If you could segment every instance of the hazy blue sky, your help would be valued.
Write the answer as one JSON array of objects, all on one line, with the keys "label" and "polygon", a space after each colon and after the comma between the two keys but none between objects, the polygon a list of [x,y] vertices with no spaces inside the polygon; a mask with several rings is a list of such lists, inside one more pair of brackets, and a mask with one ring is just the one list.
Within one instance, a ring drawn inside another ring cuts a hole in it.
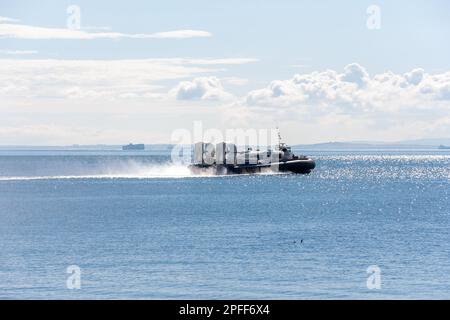
[{"label": "hazy blue sky", "polygon": [[178,128],[190,129],[194,120],[202,120],[205,128],[270,128],[277,122],[289,143],[303,143],[336,140],[394,140],[450,136],[450,1],[152,1],[0,1],[0,144],[44,144],[154,142],[169,142],[172,131]]}]

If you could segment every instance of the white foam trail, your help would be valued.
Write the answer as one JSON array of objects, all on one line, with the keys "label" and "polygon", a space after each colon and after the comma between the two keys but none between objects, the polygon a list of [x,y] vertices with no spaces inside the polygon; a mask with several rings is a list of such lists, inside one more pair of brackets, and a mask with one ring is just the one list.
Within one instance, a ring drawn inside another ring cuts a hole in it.
[{"label": "white foam trail", "polygon": [[26,176],[6,176],[0,177],[0,181],[29,180],[45,180],[68,179],[140,179],[163,178],[184,178],[209,175],[208,174],[200,175],[194,175],[187,166],[177,165],[169,164],[171,165],[146,165],[133,162],[130,162],[125,165],[122,165],[118,168],[106,168],[101,174],[87,174],[65,175],[58,175]]},{"label": "white foam trail", "polygon": [[[156,179],[167,178],[171,179],[190,178],[220,178],[234,176],[245,176],[256,175],[254,174],[231,174],[223,175],[209,174],[205,173],[206,174],[149,174],[143,175],[123,174],[119,174],[91,175],[66,175],[44,176],[18,176],[0,177],[0,181],[18,181],[41,180],[67,180],[74,179],[72,180],[85,179]],[[258,175],[284,175],[288,173],[262,173],[255,173]]]},{"label": "white foam trail", "polygon": [[[114,164],[115,165],[103,168],[98,168],[99,173],[90,174],[90,173],[51,175],[25,176],[0,176],[0,181],[16,181],[39,180],[51,180],[74,179],[150,179],[171,178],[173,179],[180,178],[217,177],[232,176],[244,175],[242,174],[230,175],[217,175],[212,168],[211,170],[206,169],[201,172],[192,172],[187,165],[175,164],[145,164],[134,161],[127,161]],[[269,171],[259,173],[259,175],[267,175],[278,174],[275,172]]]},{"label": "white foam trail", "polygon": [[81,179],[146,179],[169,178],[173,179],[182,178],[187,178],[210,177],[221,177],[216,175],[200,175],[178,176],[145,176],[123,175],[78,175],[74,176],[66,175],[59,176],[18,176],[4,177],[0,177],[0,181],[17,181],[24,180],[22,181],[31,180],[48,180]]}]

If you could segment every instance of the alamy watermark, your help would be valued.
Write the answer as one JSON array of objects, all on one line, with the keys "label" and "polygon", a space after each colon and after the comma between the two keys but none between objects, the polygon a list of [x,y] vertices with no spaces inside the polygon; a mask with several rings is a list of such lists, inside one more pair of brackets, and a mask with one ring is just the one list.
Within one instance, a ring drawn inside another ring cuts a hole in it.
[{"label": "alamy watermark", "polygon": [[370,5],[366,10],[366,12],[368,16],[366,21],[366,25],[369,30],[377,30],[381,29],[381,10],[380,6],[376,5]]},{"label": "alamy watermark", "polygon": [[[235,159],[236,163],[257,163],[263,159],[258,156],[252,157],[252,151],[260,152],[265,150],[270,156],[265,157],[265,161],[273,160],[272,155],[278,156],[276,148],[279,147],[279,134],[277,129],[262,129],[248,128],[244,129],[240,128],[222,130],[215,128],[204,129],[202,121],[194,121],[193,126],[193,130],[183,129],[177,129],[172,132],[171,137],[171,142],[175,144],[171,154],[171,159],[173,163],[180,164],[188,164],[192,162],[193,145],[199,143],[203,143],[202,150],[206,163],[217,160],[220,156],[219,146],[226,148],[231,146],[236,149],[236,155]],[[275,147],[273,151],[271,146]],[[245,154],[240,152],[248,152]]]},{"label": "alamy watermark", "polygon": [[376,265],[372,265],[368,267],[366,271],[369,275],[367,279],[366,284],[367,288],[371,290],[376,289],[381,289],[381,268]]},{"label": "alamy watermark", "polygon": [[66,22],[66,27],[71,30],[80,30],[81,28],[81,10],[79,6],[77,5],[70,5],[69,7],[68,5],[66,12],[68,15]]},{"label": "alamy watermark", "polygon": [[77,265],[71,265],[66,268],[66,273],[70,275],[66,278],[66,285],[67,289],[72,289],[70,290],[77,289],[81,289],[81,268]]}]

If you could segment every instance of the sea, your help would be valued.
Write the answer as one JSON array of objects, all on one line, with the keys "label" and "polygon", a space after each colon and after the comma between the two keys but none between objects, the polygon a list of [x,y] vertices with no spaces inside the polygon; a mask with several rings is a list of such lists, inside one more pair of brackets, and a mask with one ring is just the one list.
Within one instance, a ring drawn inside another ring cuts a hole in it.
[{"label": "sea", "polygon": [[450,150],[293,150],[311,156],[316,160],[317,168],[307,175],[269,173],[249,175],[216,176],[191,174],[186,165],[172,164],[168,149],[136,151],[81,149],[0,149],[0,299],[450,299]]}]

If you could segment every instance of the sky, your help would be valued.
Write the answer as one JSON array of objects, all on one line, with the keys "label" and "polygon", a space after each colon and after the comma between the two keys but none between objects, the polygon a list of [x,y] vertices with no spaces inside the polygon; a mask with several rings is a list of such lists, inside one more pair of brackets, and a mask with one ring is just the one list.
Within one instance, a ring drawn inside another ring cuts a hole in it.
[{"label": "sky", "polygon": [[332,141],[395,141],[411,139],[450,138],[450,1],[323,1],[132,1],[12,1],[0,0],[0,145],[65,145],[76,144],[173,143],[172,134],[179,129],[193,130],[194,121],[201,121],[204,128],[223,130],[233,128],[270,129],[278,125],[286,142],[293,144]]}]

